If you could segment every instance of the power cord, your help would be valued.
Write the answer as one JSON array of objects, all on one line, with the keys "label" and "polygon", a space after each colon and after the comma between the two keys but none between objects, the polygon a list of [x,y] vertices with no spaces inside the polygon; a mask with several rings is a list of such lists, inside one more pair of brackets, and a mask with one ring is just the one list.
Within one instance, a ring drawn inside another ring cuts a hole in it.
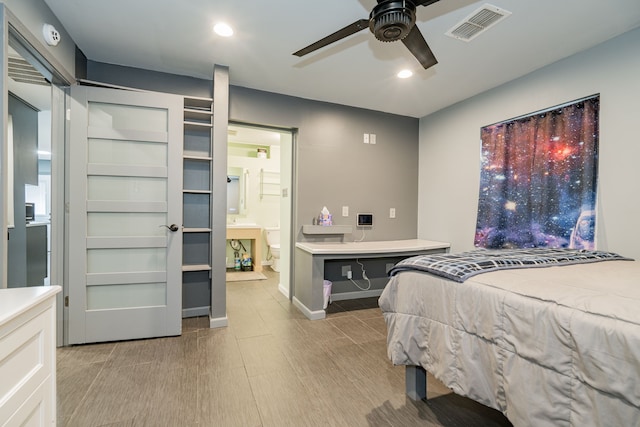
[{"label": "power cord", "polygon": [[360,239],[358,240],[354,240],[354,242],[362,242],[364,240],[365,236],[365,229],[366,228],[362,227],[362,235]]},{"label": "power cord", "polygon": [[369,278],[367,277],[366,272],[364,266],[359,260],[360,259],[356,259],[356,261],[361,268],[362,272],[362,278],[367,281],[368,284],[366,288],[362,287],[350,276],[349,279],[357,288],[363,291],[370,290],[371,286],[371,282]]}]

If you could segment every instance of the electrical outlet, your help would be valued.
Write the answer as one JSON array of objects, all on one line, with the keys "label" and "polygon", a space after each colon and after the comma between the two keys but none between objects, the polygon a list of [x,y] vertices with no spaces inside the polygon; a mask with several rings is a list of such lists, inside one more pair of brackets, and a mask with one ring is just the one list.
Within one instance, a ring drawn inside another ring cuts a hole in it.
[{"label": "electrical outlet", "polygon": [[350,269],[347,273],[347,277],[348,279],[352,279],[352,272]]},{"label": "electrical outlet", "polygon": [[342,277],[349,277],[351,274],[351,266],[349,265],[345,265],[343,266],[342,267]]},{"label": "electrical outlet", "polygon": [[389,218],[395,218],[396,216],[396,209],[394,208],[390,208],[389,213]]},{"label": "electrical outlet", "polygon": [[364,133],[363,141],[365,144],[369,144],[370,140],[369,142],[369,134]]},{"label": "electrical outlet", "polygon": [[347,206],[343,206],[342,209],[342,216],[344,217],[348,217],[349,215],[349,207]]},{"label": "electrical outlet", "polygon": [[370,134],[369,136],[369,140],[370,144],[376,144],[376,134]]}]

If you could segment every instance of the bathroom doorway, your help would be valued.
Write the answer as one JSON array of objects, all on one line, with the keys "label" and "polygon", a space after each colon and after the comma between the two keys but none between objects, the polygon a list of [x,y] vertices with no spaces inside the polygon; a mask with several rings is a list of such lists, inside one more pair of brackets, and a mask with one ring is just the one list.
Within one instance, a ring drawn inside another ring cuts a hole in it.
[{"label": "bathroom doorway", "polygon": [[[293,157],[293,134],[291,130],[239,123],[230,123],[228,130],[227,165],[227,249],[226,253],[227,281],[260,280],[258,273],[279,276],[279,291],[289,298],[291,270],[291,252]],[[247,268],[247,258],[251,258],[252,268]],[[244,274],[250,271],[254,274]]]}]

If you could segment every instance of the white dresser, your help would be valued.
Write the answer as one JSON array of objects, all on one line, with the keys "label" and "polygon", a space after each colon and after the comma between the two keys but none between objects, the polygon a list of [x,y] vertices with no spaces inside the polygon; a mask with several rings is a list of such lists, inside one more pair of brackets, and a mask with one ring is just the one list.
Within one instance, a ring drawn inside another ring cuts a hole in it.
[{"label": "white dresser", "polygon": [[58,285],[49,287],[37,287],[0,289],[0,426],[55,426],[56,422],[56,312],[55,307],[56,295],[61,289]]}]

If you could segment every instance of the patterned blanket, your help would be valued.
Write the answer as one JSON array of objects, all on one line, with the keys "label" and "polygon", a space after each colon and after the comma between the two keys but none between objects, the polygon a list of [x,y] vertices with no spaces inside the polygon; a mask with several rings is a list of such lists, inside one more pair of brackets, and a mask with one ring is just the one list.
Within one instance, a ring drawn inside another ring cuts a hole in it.
[{"label": "patterned blanket", "polygon": [[543,267],[596,262],[610,260],[633,260],[614,253],[598,251],[544,248],[532,248],[534,249],[492,250],[482,249],[454,254],[439,254],[415,256],[401,261],[388,272],[390,277],[402,271],[412,270],[423,271],[458,282],[463,282],[468,278],[478,274],[503,269]]}]

